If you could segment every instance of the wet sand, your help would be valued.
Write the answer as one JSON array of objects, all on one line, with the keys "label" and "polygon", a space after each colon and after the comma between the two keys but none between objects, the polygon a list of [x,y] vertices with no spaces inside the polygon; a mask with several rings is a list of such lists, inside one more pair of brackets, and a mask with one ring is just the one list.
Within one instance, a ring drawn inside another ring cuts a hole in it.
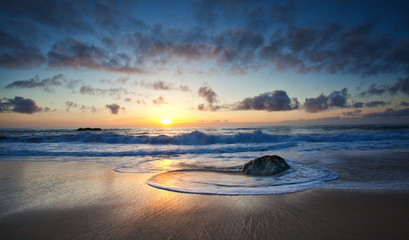
[{"label": "wet sand", "polygon": [[59,162],[0,162],[0,239],[409,239],[409,191],[370,191],[330,190],[316,189],[296,193],[277,195],[243,196],[224,196],[185,194],[156,189],[144,184],[153,174],[116,173],[109,166],[95,163]]}]

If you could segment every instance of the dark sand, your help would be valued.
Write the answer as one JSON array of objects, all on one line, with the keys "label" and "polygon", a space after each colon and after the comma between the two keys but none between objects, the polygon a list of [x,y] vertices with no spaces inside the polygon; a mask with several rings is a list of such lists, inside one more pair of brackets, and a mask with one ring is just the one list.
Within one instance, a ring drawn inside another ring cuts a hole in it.
[{"label": "dark sand", "polygon": [[389,191],[353,191],[316,189],[292,194],[249,196],[222,196],[175,193],[150,187],[144,183],[152,174],[134,174],[114,172],[111,167],[102,164],[67,162],[56,163],[10,162],[0,162],[0,239],[7,239],[409,239],[409,192]]}]

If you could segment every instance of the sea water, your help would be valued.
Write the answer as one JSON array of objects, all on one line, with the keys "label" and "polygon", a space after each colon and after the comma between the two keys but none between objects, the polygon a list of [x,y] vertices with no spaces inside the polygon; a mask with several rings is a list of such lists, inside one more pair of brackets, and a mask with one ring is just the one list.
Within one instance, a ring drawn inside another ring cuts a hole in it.
[{"label": "sea water", "polygon": [[[0,161],[76,161],[83,162],[92,161],[114,166],[114,171],[130,173],[151,173],[152,177],[146,182],[150,186],[173,191],[191,193],[237,195],[264,194],[275,194],[301,191],[311,188],[376,189],[400,189],[409,190],[409,126],[363,125],[346,126],[295,126],[240,128],[142,128],[104,129],[100,131],[79,132],[74,129],[0,129]],[[273,154],[280,155],[290,164],[291,169],[279,175],[266,177],[260,176],[248,176],[241,173],[240,167],[250,160],[261,156]],[[380,157],[388,154],[401,155],[400,159]]]}]

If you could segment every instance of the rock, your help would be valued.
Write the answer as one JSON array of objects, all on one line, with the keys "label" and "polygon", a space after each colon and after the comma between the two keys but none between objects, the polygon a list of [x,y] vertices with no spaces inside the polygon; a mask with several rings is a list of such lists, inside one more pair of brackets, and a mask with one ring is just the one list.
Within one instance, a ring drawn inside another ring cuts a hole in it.
[{"label": "rock", "polygon": [[99,128],[78,128],[77,131],[100,131],[103,129]]},{"label": "rock", "polygon": [[290,169],[290,167],[286,162],[284,159],[277,155],[268,155],[261,157],[250,161],[244,165],[243,164],[242,171],[244,174],[253,175],[269,176],[281,173],[289,169]]}]

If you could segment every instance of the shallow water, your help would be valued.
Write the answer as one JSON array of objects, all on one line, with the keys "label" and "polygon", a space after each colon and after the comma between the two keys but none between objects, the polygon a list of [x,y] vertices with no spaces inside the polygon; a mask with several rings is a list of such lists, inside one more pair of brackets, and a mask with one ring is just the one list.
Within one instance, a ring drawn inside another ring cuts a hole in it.
[{"label": "shallow water", "polygon": [[[99,132],[78,132],[73,129],[0,129],[0,161],[59,161],[100,162],[113,166],[116,172],[147,173],[154,175],[147,183],[152,186],[173,191],[208,194],[274,194],[306,190],[311,187],[357,189],[409,189],[409,171],[407,167],[409,159],[409,126],[372,126],[265,127],[261,128],[179,128],[145,129],[141,128],[129,129],[105,129]],[[277,154],[288,160],[293,169],[283,174],[272,177],[252,177],[243,175],[238,171],[242,165],[251,159],[270,154]],[[369,155],[378,156],[389,152],[404,155],[401,159],[392,159],[384,158],[367,161],[361,160]]]}]

